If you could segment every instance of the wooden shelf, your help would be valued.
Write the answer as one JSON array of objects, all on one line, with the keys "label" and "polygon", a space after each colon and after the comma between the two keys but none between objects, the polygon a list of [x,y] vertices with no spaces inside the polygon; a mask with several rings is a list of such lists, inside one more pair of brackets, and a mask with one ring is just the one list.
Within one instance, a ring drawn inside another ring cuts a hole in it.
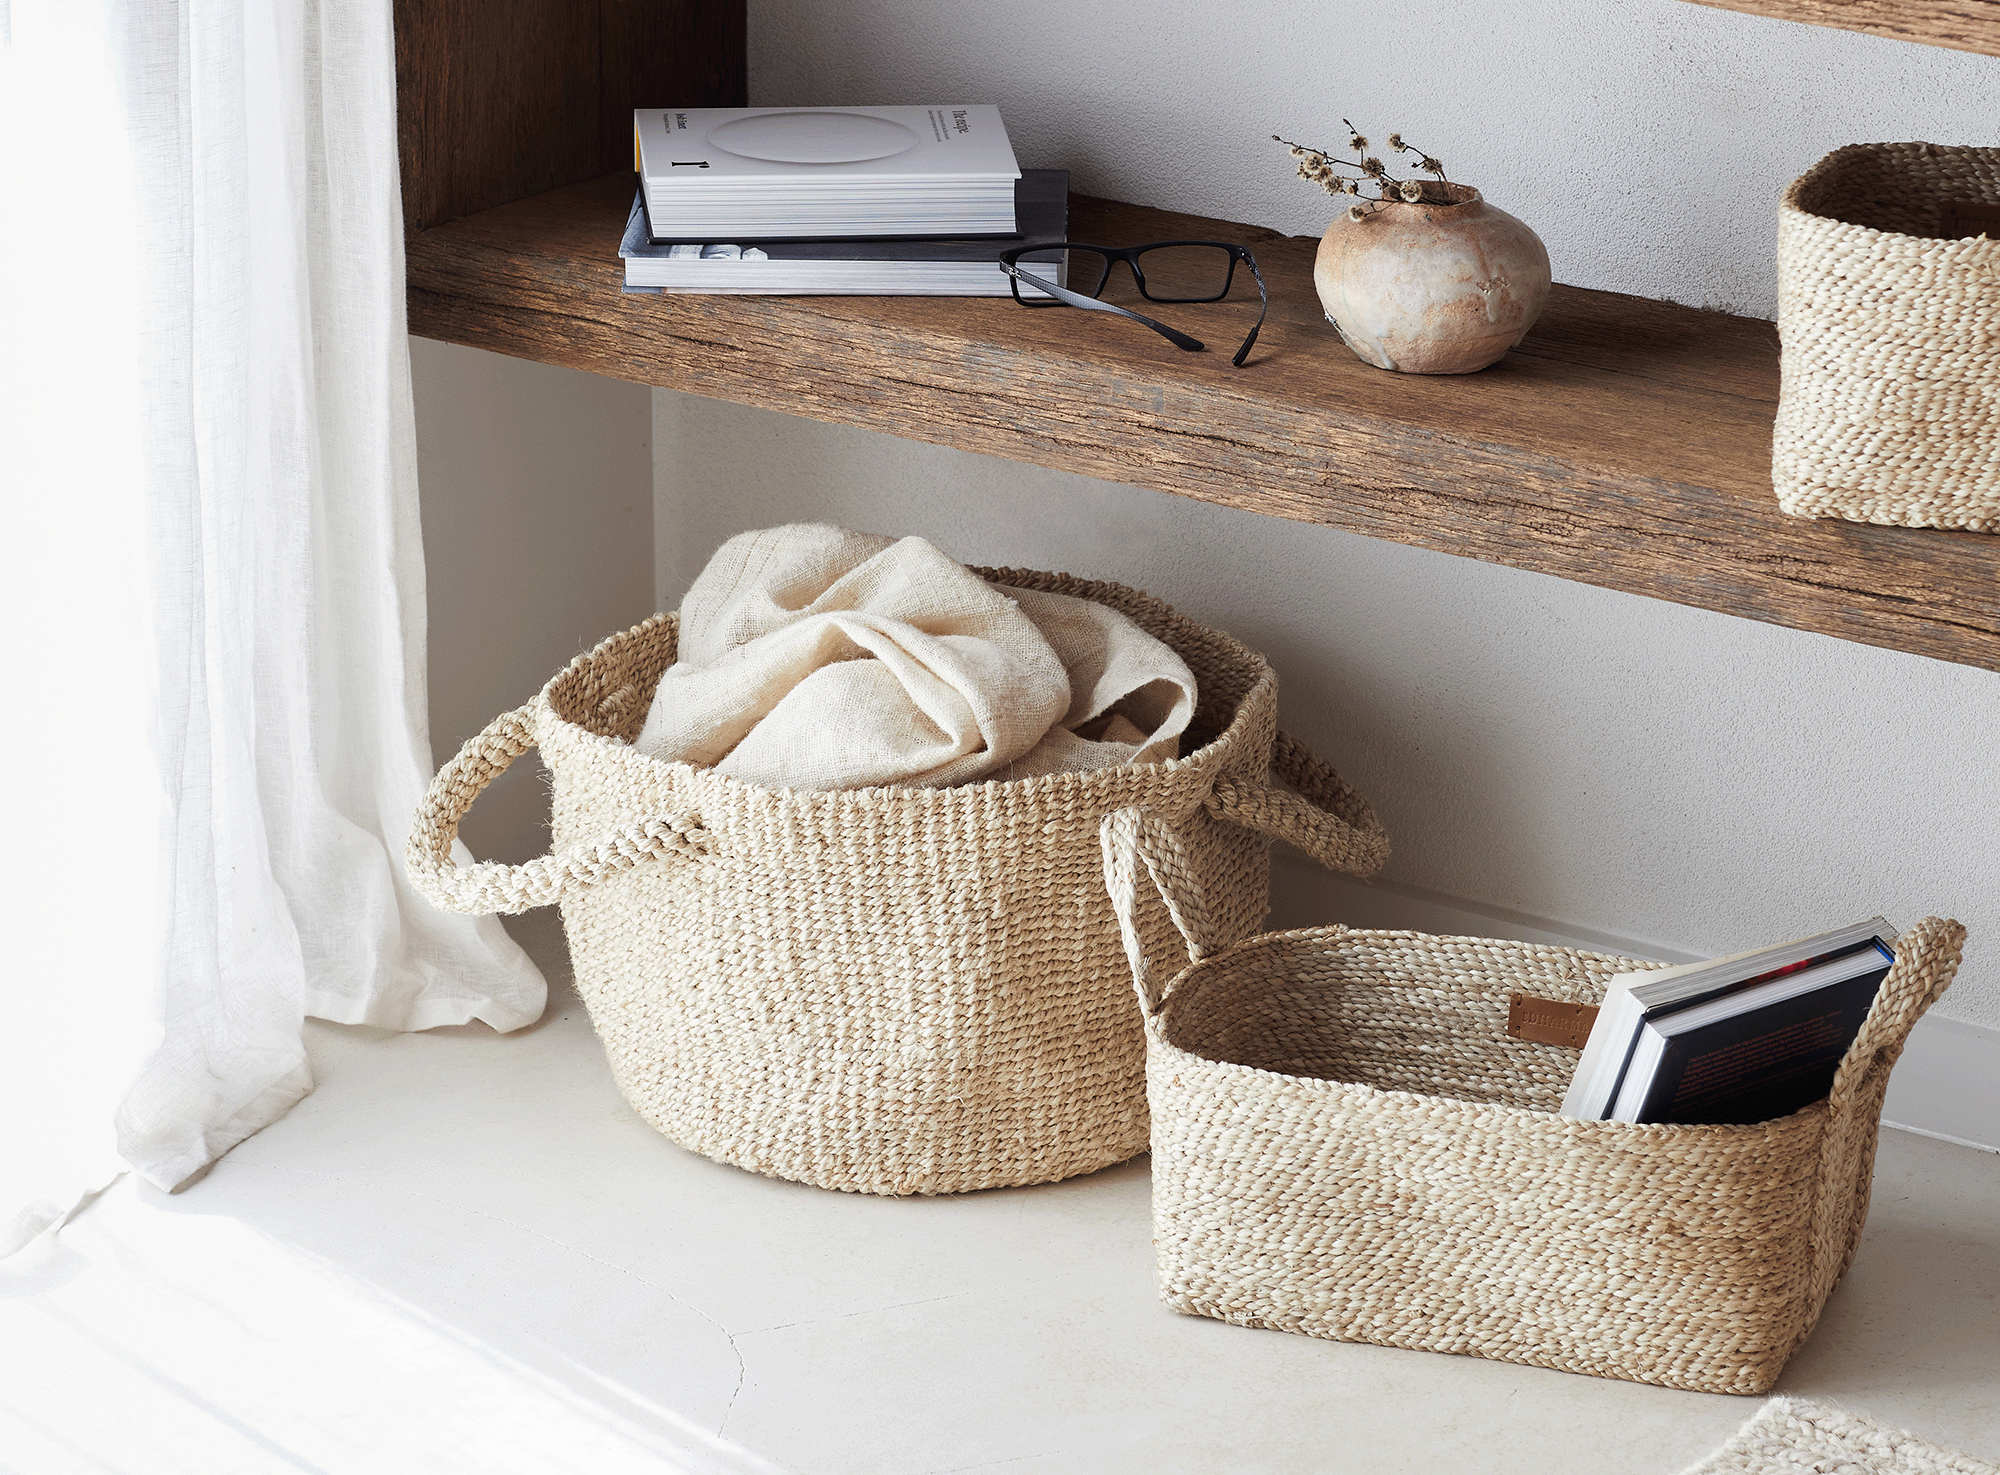
[{"label": "wooden shelf", "polygon": [[2000,0],[1695,0],[1700,3],[1734,11],[1868,33],[1930,45],[1990,55],[2000,55]]},{"label": "wooden shelf", "polygon": [[1537,329],[1501,363],[1476,375],[1436,378],[1390,374],[1355,361],[1324,320],[1309,280],[1314,240],[1082,197],[1073,200],[1072,238],[1114,244],[1180,237],[1238,240],[1254,249],[1272,289],[1271,313],[1258,348],[1242,370],[1227,362],[1255,314],[1255,301],[1151,310],[1210,343],[1209,352],[1185,354],[1129,321],[1066,309],[1026,310],[1007,300],[622,295],[616,248],[635,185],[629,172],[559,189],[425,230],[408,243],[410,331],[423,336],[1157,489],[1954,662],[2000,670],[2000,537],[1789,519],[1773,503],[1768,471],[1778,356],[1773,325],[1639,298],[1558,286]]}]

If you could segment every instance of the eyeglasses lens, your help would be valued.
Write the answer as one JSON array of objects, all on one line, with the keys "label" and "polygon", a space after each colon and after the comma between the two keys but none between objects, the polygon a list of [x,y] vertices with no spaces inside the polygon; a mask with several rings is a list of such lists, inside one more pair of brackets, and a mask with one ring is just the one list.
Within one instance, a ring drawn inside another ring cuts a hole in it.
[{"label": "eyeglasses lens", "polygon": [[1109,258],[1092,249],[1072,246],[1067,252],[1067,285],[1071,291],[1090,297],[1098,297],[1103,290],[1110,265]]},{"label": "eyeglasses lens", "polygon": [[1197,302],[1218,300],[1227,294],[1236,259],[1228,249],[1212,245],[1173,245],[1150,248],[1134,259],[1143,282],[1144,296],[1156,302]]}]

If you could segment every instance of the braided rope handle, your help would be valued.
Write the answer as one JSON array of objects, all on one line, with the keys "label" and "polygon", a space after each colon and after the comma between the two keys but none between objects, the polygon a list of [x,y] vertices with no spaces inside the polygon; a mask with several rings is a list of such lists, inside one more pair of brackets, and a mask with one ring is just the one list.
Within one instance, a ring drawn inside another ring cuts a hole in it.
[{"label": "braided rope handle", "polygon": [[1108,814],[1100,824],[1100,843],[1106,883],[1139,1000],[1146,1013],[1153,1014],[1165,1004],[1168,990],[1154,991],[1152,971],[1138,927],[1139,868],[1143,864],[1186,945],[1190,962],[1198,962],[1212,953],[1217,932],[1199,876],[1181,840],[1171,826],[1150,811],[1128,807]]},{"label": "braided rope handle", "polygon": [[1892,1068],[1916,1023],[1952,983],[1961,958],[1966,929],[1956,921],[1928,916],[1903,934],[1895,949],[1896,957],[1857,1036],[1841,1061],[1830,1094],[1830,1108],[1837,1117],[1858,1095],[1874,1070]]},{"label": "braided rope handle", "polygon": [[436,774],[415,814],[405,851],[406,870],[418,890],[440,910],[473,914],[518,913],[559,901],[565,892],[642,863],[672,856],[691,858],[708,853],[710,838],[695,815],[638,819],[594,842],[517,865],[488,862],[462,868],[453,863],[452,851],[460,824],[479,794],[520,755],[535,745],[533,702],[496,718]]},{"label": "braided rope handle", "polygon": [[1273,744],[1271,770],[1299,792],[1295,793],[1226,775],[1217,780],[1204,805],[1222,818],[1290,842],[1328,868],[1360,876],[1372,875],[1388,858],[1389,844],[1385,829],[1366,799],[1302,741],[1280,730]]}]

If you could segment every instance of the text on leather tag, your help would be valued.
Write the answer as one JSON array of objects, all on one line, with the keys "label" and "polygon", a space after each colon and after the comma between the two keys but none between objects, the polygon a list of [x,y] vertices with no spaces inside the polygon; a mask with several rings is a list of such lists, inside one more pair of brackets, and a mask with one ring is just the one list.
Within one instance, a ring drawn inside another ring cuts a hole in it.
[{"label": "text on leather tag", "polygon": [[2000,240],[2000,204],[1953,200],[1941,202],[1940,236],[1944,239],[1959,239],[1984,235]]},{"label": "text on leather tag", "polygon": [[1579,1049],[1585,1045],[1599,1011],[1598,1007],[1541,998],[1517,993],[1511,995],[1506,1033],[1510,1036],[1532,1042],[1553,1044]]}]

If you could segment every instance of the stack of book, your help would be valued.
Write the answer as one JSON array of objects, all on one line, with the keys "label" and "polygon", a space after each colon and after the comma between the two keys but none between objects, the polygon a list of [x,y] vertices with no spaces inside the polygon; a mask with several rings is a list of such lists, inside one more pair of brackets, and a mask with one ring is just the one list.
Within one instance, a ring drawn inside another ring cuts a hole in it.
[{"label": "stack of book", "polygon": [[1563,1105],[1564,1116],[1632,1123],[1756,1123],[1789,1114],[1827,1095],[1840,1060],[1858,1033],[1894,960],[1895,931],[1878,917],[1839,930],[1727,958],[1619,976],[1610,980]]},{"label": "stack of book", "polygon": [[[621,246],[627,292],[786,294],[1009,295],[1011,279],[997,265],[1002,251],[1060,241],[1066,232],[1067,172],[1019,169],[996,107],[939,107],[638,110],[635,114],[635,153],[641,181]],[[1060,282],[1063,252],[1031,249],[1027,260]]]}]

